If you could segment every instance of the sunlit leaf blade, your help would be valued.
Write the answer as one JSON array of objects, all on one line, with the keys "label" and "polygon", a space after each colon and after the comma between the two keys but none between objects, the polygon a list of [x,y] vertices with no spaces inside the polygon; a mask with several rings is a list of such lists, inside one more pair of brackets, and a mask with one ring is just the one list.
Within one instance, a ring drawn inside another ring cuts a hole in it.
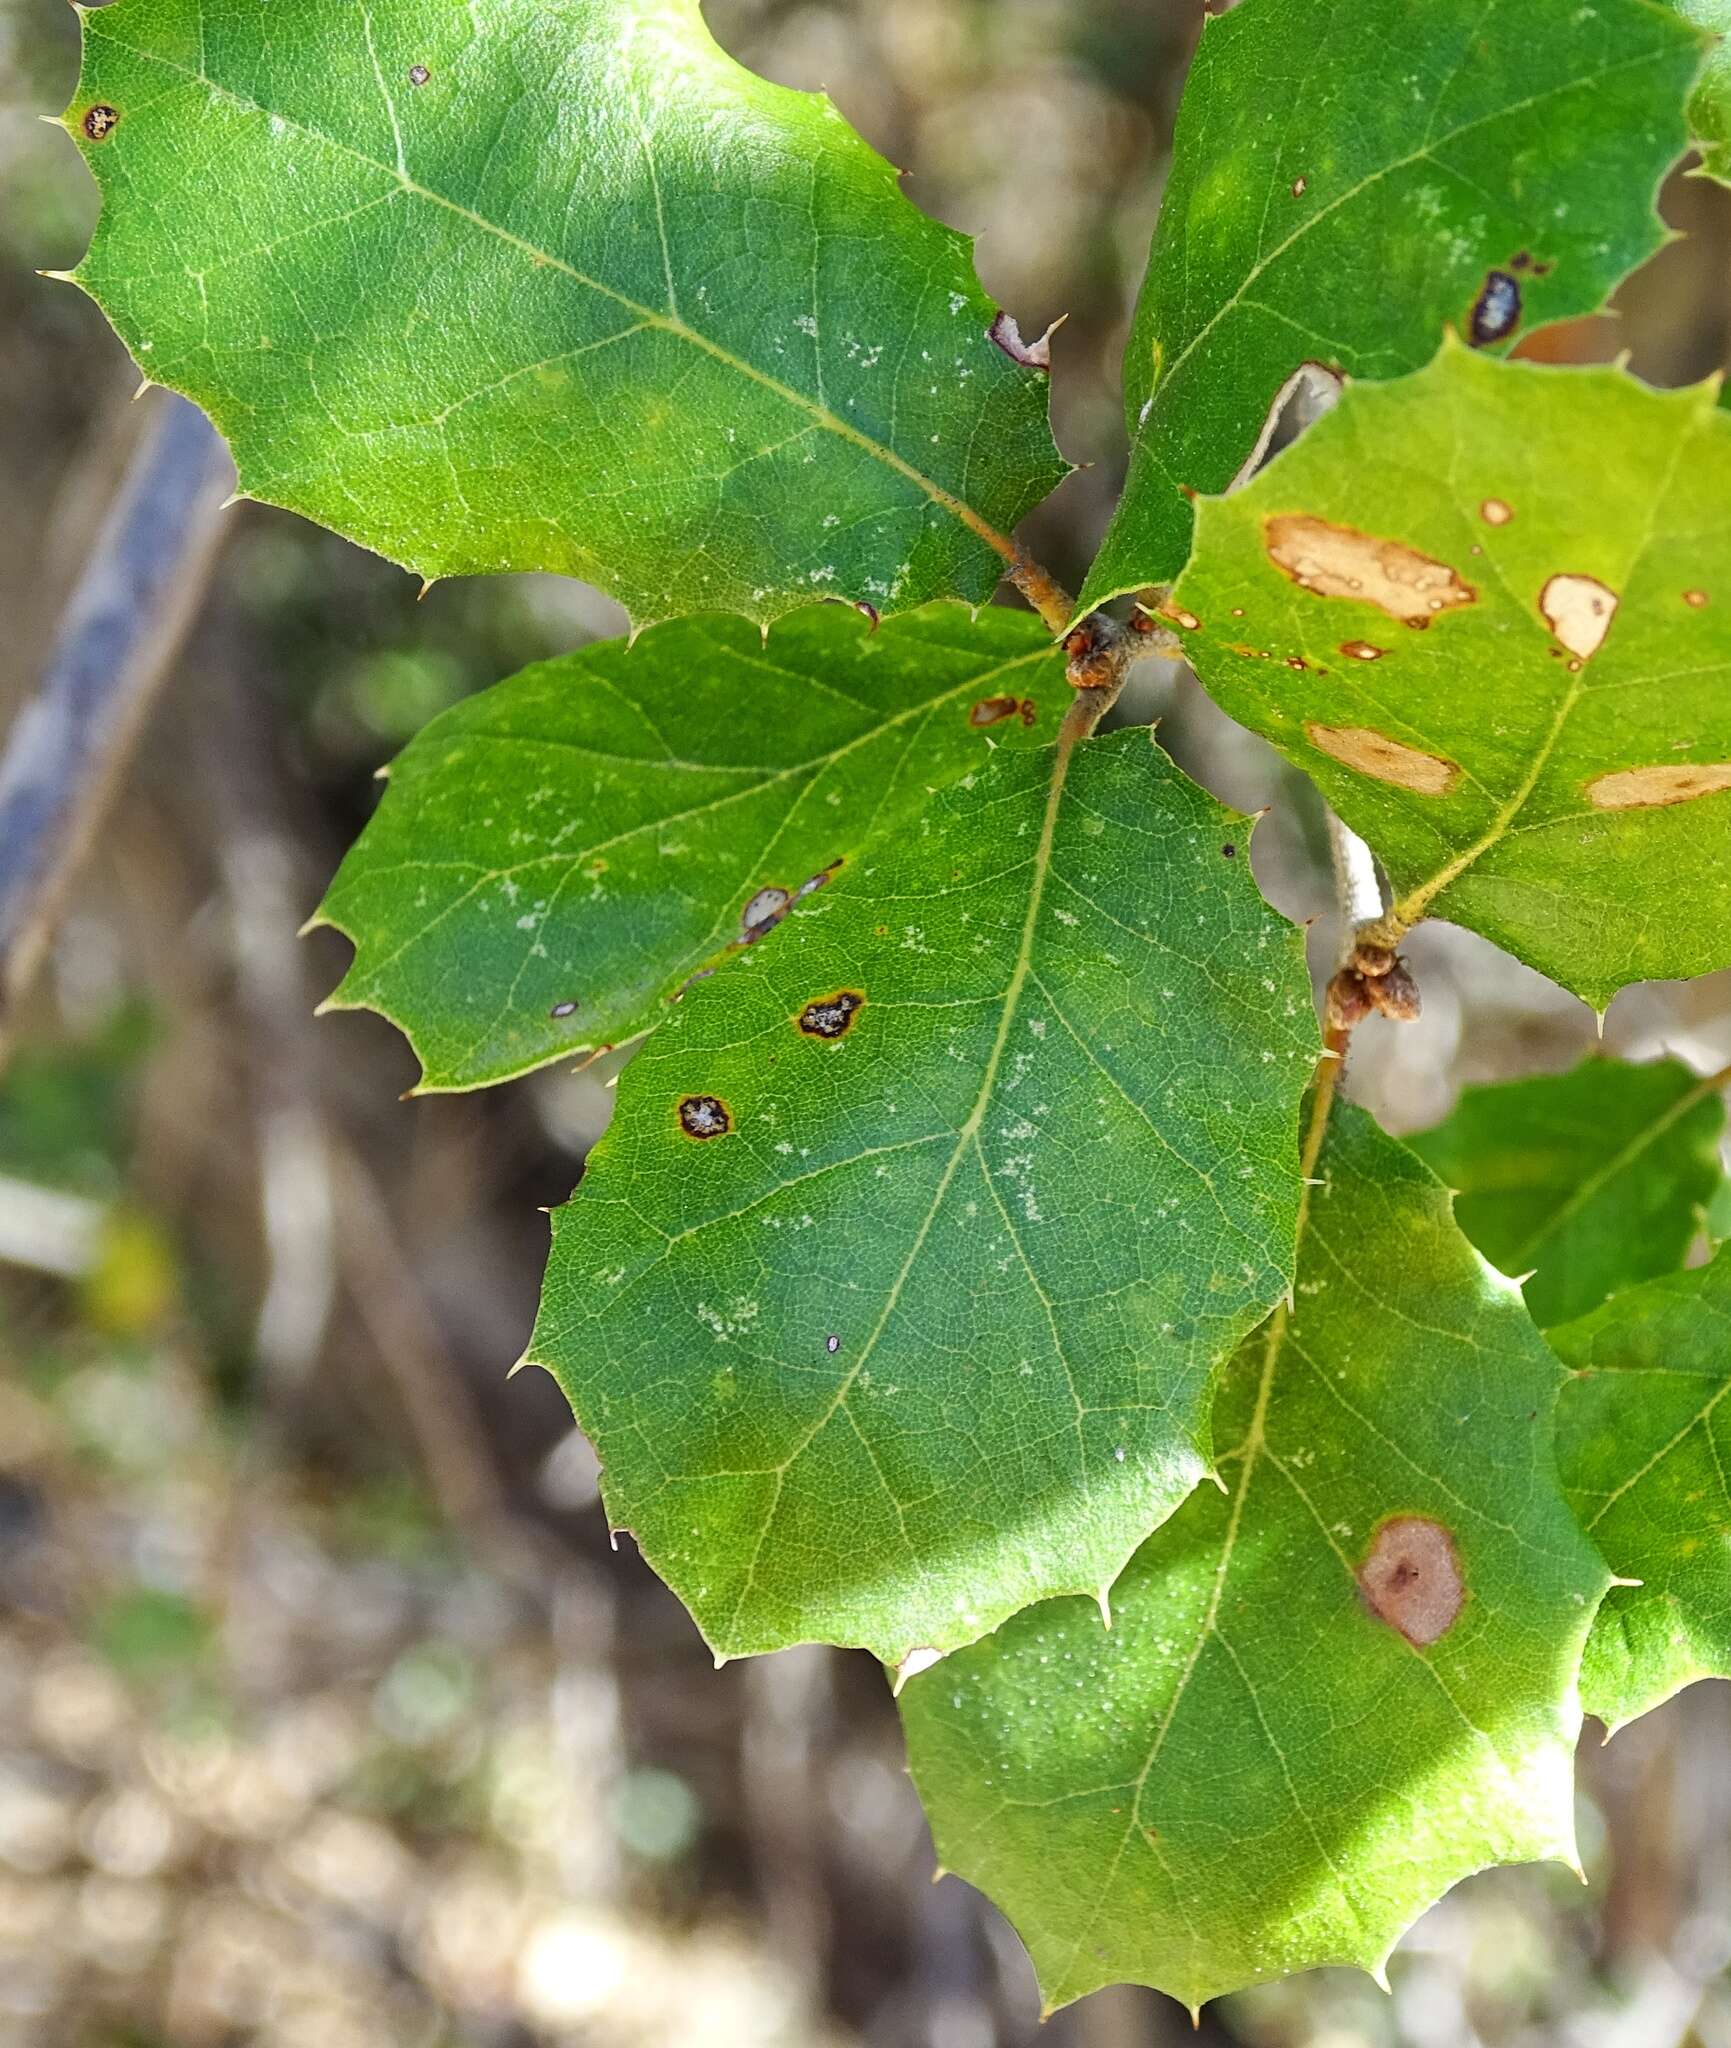
[{"label": "sunlit leaf blade", "polygon": [[1731,0],[1665,0],[1682,18],[1717,37],[1689,102],[1688,113],[1691,134],[1700,149],[1703,169],[1723,182],[1731,182]]},{"label": "sunlit leaf blade", "polygon": [[1489,361],[1451,342],[1424,372],[1389,384],[1361,384],[1243,492],[1201,507],[1197,555],[1173,599],[1188,654],[1219,704],[1312,774],[1332,804],[1388,865],[1403,923],[1433,913],[1479,931],[1599,1007],[1636,979],[1695,976],[1731,961],[1731,415],[1716,407],[1717,383],[1659,393],[1612,369],[1558,370]]},{"label": "sunlit leaf blade", "polygon": [[102,220],[78,275],[149,375],[204,404],[232,443],[245,492],[302,512],[429,576],[504,569],[562,570],[605,586],[642,622],[713,609],[772,619],[815,595],[839,595],[889,612],[942,596],[983,600],[1002,571],[1003,536],[1061,475],[1045,422],[1045,378],[996,347],[966,239],[921,216],[827,100],[760,81],[712,43],[695,0],[271,0],[122,0],[83,11],[84,69],[67,119],[104,191]]},{"label": "sunlit leaf blade", "polygon": [[357,958],[331,1006],[373,1008],[398,1023],[421,1056],[425,1089],[466,1089],[511,1077],[563,1055],[624,1041],[654,1027],[687,982],[796,917],[868,837],[910,825],[937,786],[985,763],[994,747],[1048,744],[1072,695],[1045,629],[1028,613],[943,606],[869,630],[857,613],[824,605],[783,620],[765,643],[749,624],[713,617],[656,626],[631,646],[610,641],[537,666],[436,718],[394,763],[381,809],[344,862],[319,915],[354,940]]},{"label": "sunlit leaf blade", "polygon": [[1569,1073],[1468,1088],[1448,1121],[1408,1142],[1457,1195],[1456,1218],[1471,1240],[1500,1271],[1515,1277],[1531,1274],[1523,1290],[1529,1310],[1542,1328],[1584,1316],[1624,1287],[1680,1268],[1701,1226],[1704,1207],[1724,1179],[1718,1151],[1726,1117],[1717,1087],[1674,1059],[1643,1065],[1591,1058]]},{"label": "sunlit leaf blade", "polygon": [[1179,115],[1172,168],[1124,367],[1132,462],[1124,498],[1083,594],[1085,604],[1177,576],[1189,552],[1193,520],[1186,492],[1222,492],[1245,464],[1286,381],[1307,360],[1361,378],[1396,376],[1429,360],[1446,325],[1498,351],[1538,324],[1591,311],[1663,238],[1653,198],[1686,141],[1681,108],[1704,46],[1696,33],[1643,0],[1368,0],[1249,0],[1217,18],[1206,18]]},{"label": "sunlit leaf blade", "polygon": [[1029,1947],[1051,2006],[1115,1980],[1143,1981],[1194,2005],[1242,1985],[1329,1962],[1377,1968],[1402,1930],[1453,1882],[1488,1864],[1572,1855],[1571,1750],[1578,1724],[1575,1667],[1605,1575],[1570,1517],[1551,1464],[1549,1420],[1560,1374],[1512,1288],[1483,1264],[1452,1221],[1445,1192],[1418,1161],[1354,1110],[1337,1111],[1300,1245],[1296,1313],[1250,1339],[1225,1375],[1214,1421],[1223,1491],[1205,1485],[1141,1550],[1113,1590],[1110,1633],[1088,1603],[1047,1603],[910,1683],[902,1698],[911,1762],[942,1861],[1003,1906]]},{"label": "sunlit leaf blade", "polygon": [[1249,873],[1246,824],[1184,779],[1143,731],[1129,730],[1062,753],[1005,751],[860,857],[768,943],[691,992],[625,1072],[615,1119],[571,1205],[560,1211],[532,1357],[557,1375],[603,1459],[605,1501],[725,1655],[816,1639],[867,1646],[889,1663],[973,1640],[1024,1604],[1060,1590],[1099,1592],[1203,1471],[1213,1369],[1288,1286],[1298,1201],[1295,1117],[1317,1036],[1299,934],[1265,906]]},{"label": "sunlit leaf blade", "polygon": [[1589,1637],[1581,1678],[1584,1706],[1613,1729],[1646,1712],[1698,1677],[1731,1676],[1731,1406],[1731,1247],[1722,1247],[1709,1265],[1627,1290],[1591,1316],[1552,1333],[1551,1342],[1574,1375],[1558,1406],[1558,1458],[1577,1515],[1615,1574],[1642,1582],[1610,1590]]}]

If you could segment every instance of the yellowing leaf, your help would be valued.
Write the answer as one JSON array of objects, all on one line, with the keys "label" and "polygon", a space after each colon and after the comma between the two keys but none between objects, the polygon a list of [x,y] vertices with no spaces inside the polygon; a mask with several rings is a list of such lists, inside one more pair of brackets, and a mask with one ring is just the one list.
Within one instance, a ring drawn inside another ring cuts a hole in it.
[{"label": "yellowing leaf", "polygon": [[1629,981],[1698,975],[1731,962],[1731,465],[1731,418],[1716,404],[1717,384],[1660,393],[1613,369],[1558,370],[1494,362],[1451,343],[1425,371],[1393,383],[1353,385],[1336,408],[1242,492],[1201,506],[1197,556],[1173,597],[1187,652],[1219,705],[1308,771],[1343,818],[1383,859],[1394,885],[1398,926],[1431,913],[1474,928],[1601,1008]]}]

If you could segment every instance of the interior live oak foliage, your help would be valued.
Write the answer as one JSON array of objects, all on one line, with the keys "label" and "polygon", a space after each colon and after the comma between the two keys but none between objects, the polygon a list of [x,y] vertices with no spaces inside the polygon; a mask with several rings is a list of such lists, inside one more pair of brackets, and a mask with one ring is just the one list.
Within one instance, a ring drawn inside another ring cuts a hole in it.
[{"label": "interior live oak foliage", "polygon": [[[1722,1074],[1605,1061],[1480,1092],[1409,1147],[1341,1095],[1353,1027],[1423,1002],[1401,942],[1427,916],[1465,924],[1601,1009],[1627,984],[1731,966],[1731,430],[1716,382],[1660,391],[1628,372],[1508,359],[1606,298],[1666,237],[1654,196],[1691,141],[1718,176],[1731,134],[1721,0],[1245,0],[1199,29],[1125,370],[1129,482],[1078,605],[1016,533],[1065,473],[1045,417],[1064,337],[1031,344],[980,287],[966,239],[924,217],[828,100],[765,83],[721,52],[689,0],[118,0],[83,15],[84,68],[63,124],[102,187],[101,221],[77,271],[148,379],[196,398],[231,440],[244,493],[320,520],[424,576],[537,568],[585,577],[625,604],[634,634],[544,663],[446,712],[407,746],[318,915],[355,946],[333,1006],[377,1009],[413,1042],[425,1092],[486,1087],[573,1056],[628,1052],[614,1117],[554,1235],[531,1359],[555,1374],[603,1459],[605,1502],[724,1658],[810,1641],[866,1647],[891,1668],[942,1860],[999,1901],[1029,1946],[1050,2006],[1126,1978],[1190,2002],[1322,1962],[1372,1969],[1447,1886],[1490,1863],[1573,1857],[1571,1752],[1583,1708],[1613,1727],[1731,1660],[1731,1571],[1718,1405],[1731,1373],[1725,1253],[1699,1263],[1705,1227],[1724,1217]],[[1250,821],[1195,784],[1116,703],[1134,657],[1186,658],[1222,710],[1274,744],[1330,806],[1345,873],[1381,866],[1315,1007],[1302,934],[1260,896]]]}]

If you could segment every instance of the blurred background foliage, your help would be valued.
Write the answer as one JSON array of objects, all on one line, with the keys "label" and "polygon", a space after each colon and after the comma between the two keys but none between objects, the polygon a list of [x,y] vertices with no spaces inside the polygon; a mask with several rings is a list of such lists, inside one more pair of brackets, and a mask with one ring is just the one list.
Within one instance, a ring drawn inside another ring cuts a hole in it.
[{"label": "blurred background foliage", "polygon": [[[811,1650],[713,1672],[693,1628],[599,1514],[594,1459],[545,1378],[505,1376],[530,1327],[546,1235],[537,1208],[564,1198],[607,1111],[606,1072],[545,1073],[493,1095],[399,1103],[414,1063],[388,1027],[363,1015],[310,1018],[343,965],[340,939],[293,936],[373,802],[375,770],[433,712],[533,659],[618,630],[617,611],[593,591],[539,577],[450,584],[419,604],[411,578],[284,514],[247,506],[230,518],[217,578],[76,891],[0,1077],[0,2048],[828,2048],[1007,2048],[1036,2038],[1031,1974],[998,1917],[955,1881],[930,1887],[931,1855],[879,1673],[863,1659]],[[1029,333],[1066,311],[1053,387],[1059,441],[1082,468],[1037,517],[1036,548],[1074,583],[1099,537],[1123,468],[1117,369],[1197,19],[1191,0],[710,0],[714,30],[745,62],[792,85],[826,85],[929,211],[978,235],[981,274]],[[1582,1831],[1593,1888],[1556,1869],[1501,1873],[1467,1884],[1421,1923],[1393,1962],[1393,1994],[1326,1972],[1208,2009],[1200,2038],[1254,2048],[1717,2048],[1731,2038],[1731,1712],[1715,1685],[1583,1756]],[[153,405],[91,305],[33,273],[76,260],[94,193],[66,139],[34,117],[63,105],[75,72],[75,18],[52,0],[0,0],[0,726],[28,693],[129,448]],[[1424,1020],[1362,1031],[1353,1088],[1396,1130],[1434,1122],[1462,1082],[1567,1067],[1597,1042],[1589,1013],[1480,943],[1439,927],[1414,940]],[[1536,338],[1534,353],[1593,360],[1628,348],[1640,373],[1671,384],[1720,366],[1731,334],[1731,193],[1679,175],[1664,202],[1681,237],[1622,294],[1621,314]],[[1256,842],[1263,886],[1331,948],[1314,809],[1269,753],[1212,712],[1182,672],[1146,662],[1128,705],[1219,795],[1275,814]],[[1622,1055],[1731,1059],[1731,980],[1623,996],[1604,1037]],[[1132,1990],[1090,1998],[1038,2034],[1055,2048],[1130,2048],[1191,2038],[1175,2006]]]}]

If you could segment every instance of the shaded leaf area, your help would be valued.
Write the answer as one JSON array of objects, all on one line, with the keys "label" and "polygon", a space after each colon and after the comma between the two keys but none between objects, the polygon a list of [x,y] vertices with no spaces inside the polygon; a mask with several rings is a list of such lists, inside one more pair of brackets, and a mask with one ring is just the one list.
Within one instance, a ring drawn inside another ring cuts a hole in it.
[{"label": "shaded leaf area", "polygon": [[1489,361],[1450,341],[1430,367],[1407,380],[1350,388],[1339,405],[1242,493],[1201,507],[1197,555],[1172,604],[1197,670],[1220,705],[1312,775],[1330,802],[1387,864],[1401,926],[1432,913],[1475,929],[1602,1009],[1617,989],[1637,979],[1696,976],[1731,961],[1731,539],[1731,420],[1716,406],[1717,384],[1659,393],[1612,369],[1558,370]]},{"label": "shaded leaf area", "polygon": [[1007,531],[1062,475],[1045,421],[1044,378],[996,348],[966,239],[921,216],[828,100],[771,85],[739,67],[710,40],[696,0],[402,0],[369,9],[331,0],[122,0],[84,15],[84,68],[67,120],[104,192],[101,224],[77,273],[148,374],[202,403],[231,440],[245,493],[293,508],[430,577],[488,570],[563,570],[608,588],[640,622],[712,609],[768,620],[821,593],[903,610],[940,595],[982,600],[998,580]]},{"label": "shaded leaf area", "polygon": [[1447,1122],[1407,1141],[1457,1195],[1455,1217],[1470,1239],[1500,1271],[1518,1279],[1530,1273],[1523,1290],[1528,1308],[1542,1329],[1585,1315],[1623,1288],[1681,1267],[1702,1222],[1704,1208],[1725,1180],[1718,1149],[1726,1118],[1716,1088],[1676,1059],[1641,1065],[1591,1058],[1567,1074],[1468,1088]]},{"label": "shaded leaf area", "polygon": [[657,626],[632,645],[610,641],[537,666],[443,713],[394,762],[383,805],[344,862],[319,914],[355,942],[357,958],[330,1006],[372,1008],[398,1023],[422,1058],[424,1089],[465,1089],[509,1078],[568,1053],[621,1042],[654,1027],[688,982],[797,917],[871,835],[909,826],[937,786],[985,763],[994,747],[1047,744],[1073,694],[1039,621],[1024,613],[943,606],[869,630],[848,609],[823,605],[782,621],[765,641],[747,624],[712,617]]},{"label": "shaded leaf area", "polygon": [[1716,38],[1688,104],[1689,132],[1701,150],[1702,169],[1722,182],[1731,182],[1731,41],[1731,0],[1667,0],[1667,4],[1687,21]]},{"label": "shaded leaf area", "polygon": [[1550,1457],[1550,1416],[1560,1374],[1512,1288],[1487,1268],[1452,1221],[1447,1195],[1423,1165],[1354,1109],[1336,1109],[1300,1244],[1296,1309],[1248,1341],[1223,1378],[1215,1419],[1221,1490],[1205,1486],[1141,1549],[1113,1591],[1111,1632],[1083,1602],[1040,1606],[910,1684],[902,1701],[913,1769],[944,1865],[979,1885],[1007,1912],[1030,1949],[1051,2006],[1118,1979],[1148,1983],[1193,2005],[1242,1985],[1327,1963],[1379,1968],[1401,1931],[1454,1881],[1488,1864],[1572,1856],[1571,1750],[1579,1719],[1574,1673],[1604,1575],[1569,1514]]},{"label": "shaded leaf area", "polygon": [[1612,1587],[1595,1621],[1583,1661],[1581,1683],[1584,1706],[1614,1730],[1702,1676],[1731,1676],[1731,1416],[1723,1401],[1731,1385],[1731,1252],[1722,1247],[1706,1267],[1654,1280],[1618,1296],[1594,1314],[1550,1334],[1553,1347],[1575,1373],[1558,1406],[1558,1457],[1578,1517],[1614,1573],[1642,1583]]},{"label": "shaded leaf area", "polygon": [[816,1639],[867,1646],[888,1663],[973,1640],[1022,1606],[1059,1590],[1098,1593],[1204,1470],[1213,1370],[1289,1285],[1298,1202],[1295,1117],[1317,1037],[1299,933],[1265,906],[1248,871],[1246,823],[1189,783],[1137,729],[1076,748],[1001,753],[852,865],[770,944],[691,992],[624,1074],[617,1112],[572,1203],[560,1211],[531,1358],[555,1372],[602,1457],[606,1504],[725,1655]]},{"label": "shaded leaf area", "polygon": [[1664,240],[1654,201],[1661,178],[1686,145],[1682,106],[1703,49],[1700,37],[1642,0],[1604,0],[1587,10],[1570,0],[1329,0],[1295,9],[1276,0],[1248,0],[1220,18],[1206,18],[1175,132],[1173,164],[1125,362],[1125,400],[1133,454],[1123,501],[1084,591],[1084,605],[1178,575],[1191,549],[1191,493],[1224,491],[1248,460],[1287,380],[1307,361],[1359,378],[1389,378],[1427,362],[1446,326],[1496,351],[1539,324],[1595,310],[1618,280]]}]

